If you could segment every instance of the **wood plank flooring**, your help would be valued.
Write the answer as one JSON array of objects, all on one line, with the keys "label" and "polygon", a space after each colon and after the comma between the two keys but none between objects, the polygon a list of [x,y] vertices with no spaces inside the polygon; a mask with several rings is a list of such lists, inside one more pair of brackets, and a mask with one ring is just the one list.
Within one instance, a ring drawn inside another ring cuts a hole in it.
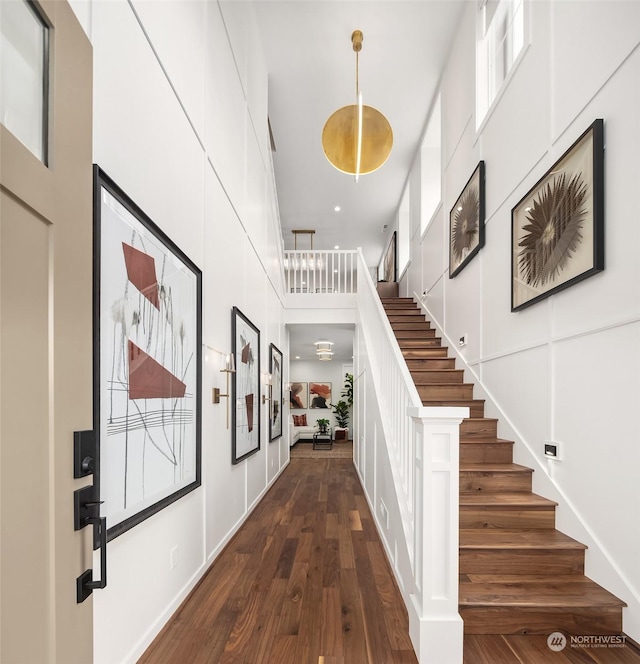
[{"label": "wood plank flooring", "polygon": [[[314,458],[293,460],[211,568],[142,657],[140,664],[417,664],[409,638],[407,616],[351,460]],[[546,645],[546,635],[466,635],[464,643],[464,664],[640,664],[640,652],[629,642],[622,648],[567,648],[553,653]],[[492,580],[478,575],[475,581]]]},{"label": "wood plank flooring", "polygon": [[234,663],[257,664],[417,664],[409,637],[407,613],[390,569],[351,459],[294,459],[141,659],[144,664]]}]

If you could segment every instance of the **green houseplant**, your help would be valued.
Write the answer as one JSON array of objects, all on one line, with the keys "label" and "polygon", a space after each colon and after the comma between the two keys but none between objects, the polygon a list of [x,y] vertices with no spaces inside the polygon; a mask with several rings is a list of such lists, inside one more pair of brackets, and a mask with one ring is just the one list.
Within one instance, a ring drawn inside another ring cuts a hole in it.
[{"label": "green houseplant", "polygon": [[320,418],[316,420],[316,423],[318,427],[320,433],[325,434],[328,432],[329,424],[330,424],[330,420],[325,418]]},{"label": "green houseplant", "polygon": [[353,374],[345,373],[345,381],[341,396],[346,398],[347,404],[349,408],[353,406],[353,386],[354,378]]},{"label": "green houseplant", "polygon": [[339,427],[342,428],[348,428],[349,412],[349,406],[346,401],[341,400],[334,404],[330,404],[330,405],[335,416]]}]

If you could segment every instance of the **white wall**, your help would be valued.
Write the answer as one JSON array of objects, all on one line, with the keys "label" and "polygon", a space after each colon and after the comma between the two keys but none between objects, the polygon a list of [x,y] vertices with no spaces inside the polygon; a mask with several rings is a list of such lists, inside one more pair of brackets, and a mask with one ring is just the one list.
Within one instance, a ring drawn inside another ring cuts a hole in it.
[{"label": "white wall", "polygon": [[[412,263],[400,292],[429,292],[425,306],[450,340],[467,334],[468,344],[461,354],[475,375],[472,379],[496,405],[487,405],[488,416],[501,416],[500,436],[516,438],[515,461],[535,467],[533,489],[559,501],[557,527],[587,544],[586,573],[627,602],[623,629],[635,639],[640,640],[640,442],[640,387],[637,380],[640,367],[640,264],[633,252],[640,242],[636,195],[640,182],[640,84],[640,1],[547,2],[527,2],[530,43],[512,77],[478,133],[475,129],[474,3],[469,3],[442,79],[443,156],[443,205],[420,243],[412,243]],[[605,120],[605,206],[606,270],[519,313],[510,312],[511,208],[597,117]],[[449,210],[480,159],[486,162],[486,245],[454,280],[448,278]],[[543,457],[543,443],[550,438],[564,445],[564,461],[555,464]]]},{"label": "white wall", "polygon": [[[222,354],[231,351],[231,308],[237,305],[261,331],[261,372],[268,372],[268,344],[274,342],[286,355],[288,347],[282,315],[281,232],[277,216],[267,130],[267,75],[250,3],[110,1],[71,2],[94,46],[94,159],[203,271],[203,336],[205,364],[203,374],[202,487],[109,543],[109,582],[106,590],[94,593],[95,664],[134,663],[288,461],[287,436],[268,444],[268,425],[263,407],[261,451],[235,466],[231,465],[231,433],[226,428],[225,403],[211,404],[211,387],[225,388],[225,375],[220,373]],[[178,546],[178,566],[170,571],[170,550]]]}]

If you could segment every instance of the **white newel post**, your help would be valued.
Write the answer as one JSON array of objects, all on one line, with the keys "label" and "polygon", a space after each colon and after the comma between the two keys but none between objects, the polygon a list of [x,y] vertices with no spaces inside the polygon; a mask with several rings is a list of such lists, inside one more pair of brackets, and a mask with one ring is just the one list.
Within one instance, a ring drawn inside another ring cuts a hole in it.
[{"label": "white newel post", "polygon": [[447,407],[409,407],[406,412],[413,420],[415,459],[415,538],[414,549],[416,594],[412,596],[412,606],[409,611],[410,621],[410,635],[420,664],[463,664],[463,622],[458,612],[459,474],[459,427],[462,420],[469,416],[469,408]]}]

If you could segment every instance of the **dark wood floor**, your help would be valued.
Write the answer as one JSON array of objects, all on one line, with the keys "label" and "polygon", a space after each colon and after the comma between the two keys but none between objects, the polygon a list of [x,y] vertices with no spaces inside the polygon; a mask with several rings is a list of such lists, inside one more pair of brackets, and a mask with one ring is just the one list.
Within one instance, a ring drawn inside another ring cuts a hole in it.
[{"label": "dark wood floor", "polygon": [[[417,664],[409,637],[406,611],[395,584],[353,465],[349,459],[294,459],[205,576],[139,661],[145,664]],[[548,649],[545,636],[466,636],[463,664],[640,664],[640,654],[631,644],[623,648],[566,648],[559,653]]]},{"label": "dark wood floor", "polygon": [[261,664],[401,664],[417,663],[408,634],[408,619],[351,460],[339,459],[294,459],[183,605],[139,661],[150,664],[226,663]]}]

